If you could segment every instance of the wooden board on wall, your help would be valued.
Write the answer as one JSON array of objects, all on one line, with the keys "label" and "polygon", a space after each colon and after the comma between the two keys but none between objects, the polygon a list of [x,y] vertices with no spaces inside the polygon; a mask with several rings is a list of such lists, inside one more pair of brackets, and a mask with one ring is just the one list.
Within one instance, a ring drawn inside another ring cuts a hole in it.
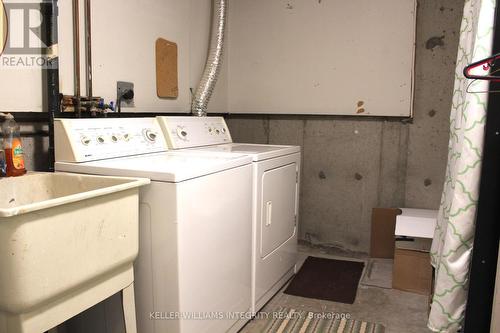
[{"label": "wooden board on wall", "polygon": [[158,97],[163,98],[177,98],[179,89],[178,88],[177,50],[177,44],[159,37],[156,41],[156,84]]},{"label": "wooden board on wall", "polygon": [[228,50],[229,57],[228,98],[228,108],[231,113],[346,115],[355,116],[384,116],[407,117],[412,115],[413,84],[416,14],[416,0],[353,0],[349,1],[335,0],[309,1],[299,0],[279,1],[255,0],[251,1],[233,1],[229,7],[230,24]]}]

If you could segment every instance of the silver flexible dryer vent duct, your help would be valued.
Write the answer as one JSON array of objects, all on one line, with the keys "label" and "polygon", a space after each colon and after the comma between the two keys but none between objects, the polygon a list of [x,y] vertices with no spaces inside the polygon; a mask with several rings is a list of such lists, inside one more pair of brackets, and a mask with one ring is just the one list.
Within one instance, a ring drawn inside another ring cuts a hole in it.
[{"label": "silver flexible dryer vent duct", "polygon": [[192,114],[196,116],[206,116],[208,103],[212,95],[222,64],[225,29],[227,18],[227,0],[213,0],[213,12],[210,48],[203,75],[198,86],[192,102],[191,109]]}]

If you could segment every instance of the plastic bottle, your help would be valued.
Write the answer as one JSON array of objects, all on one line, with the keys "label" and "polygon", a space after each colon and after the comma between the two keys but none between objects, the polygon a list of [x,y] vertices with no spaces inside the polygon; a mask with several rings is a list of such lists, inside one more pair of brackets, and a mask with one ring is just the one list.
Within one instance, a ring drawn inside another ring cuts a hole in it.
[{"label": "plastic bottle", "polygon": [[26,171],[24,163],[24,152],[22,147],[20,135],[19,130],[19,125],[15,122],[14,118],[11,114],[7,114],[4,121],[2,125],[3,139],[3,147],[5,155],[6,169],[6,174],[8,177],[13,176],[19,176],[24,175]]}]

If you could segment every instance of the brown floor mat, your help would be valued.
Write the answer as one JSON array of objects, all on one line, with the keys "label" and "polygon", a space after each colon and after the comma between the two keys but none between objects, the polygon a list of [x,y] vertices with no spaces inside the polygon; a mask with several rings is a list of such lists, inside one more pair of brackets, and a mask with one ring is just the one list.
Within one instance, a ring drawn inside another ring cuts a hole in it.
[{"label": "brown floor mat", "polygon": [[314,257],[309,256],[305,261],[303,265],[286,289],[284,293],[291,295],[351,304],[354,303],[360,278],[362,274],[364,266],[364,262],[359,262],[338,260]]}]

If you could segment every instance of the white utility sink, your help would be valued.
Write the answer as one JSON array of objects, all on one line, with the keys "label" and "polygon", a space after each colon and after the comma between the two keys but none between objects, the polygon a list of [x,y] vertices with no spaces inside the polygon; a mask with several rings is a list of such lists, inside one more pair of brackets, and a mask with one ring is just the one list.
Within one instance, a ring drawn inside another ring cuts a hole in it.
[{"label": "white utility sink", "polygon": [[148,179],[107,177],[60,173],[29,173],[25,176],[0,179],[0,332],[43,332],[132,284],[133,280],[133,262],[138,253],[138,188],[149,183]]}]

